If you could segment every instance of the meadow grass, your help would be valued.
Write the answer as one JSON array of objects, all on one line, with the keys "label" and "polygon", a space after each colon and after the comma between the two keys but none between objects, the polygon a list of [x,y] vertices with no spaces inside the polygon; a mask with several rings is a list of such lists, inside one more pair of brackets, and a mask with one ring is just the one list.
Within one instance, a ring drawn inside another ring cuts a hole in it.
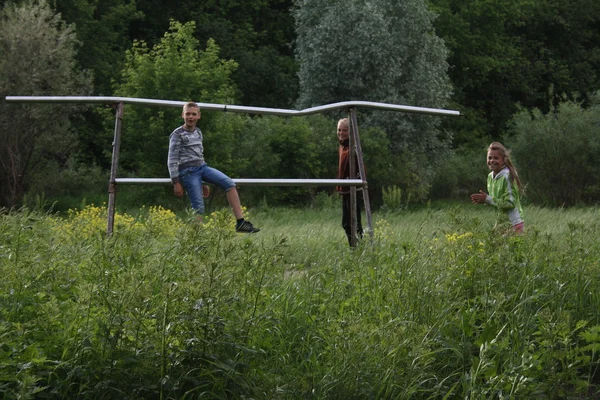
[{"label": "meadow grass", "polygon": [[160,207],[144,208],[135,216],[117,215],[114,236],[105,237],[105,208],[89,206],[64,217],[25,209],[0,214],[0,392],[6,398],[174,399],[193,398],[317,399],[590,398],[599,397],[600,370],[600,212],[599,208],[560,209],[526,207],[526,235],[509,235],[489,207],[439,203],[395,213],[374,213],[373,240],[367,235],[356,249],[349,249],[341,225],[341,210],[334,205],[324,209],[255,209],[247,214],[262,230],[256,235],[234,234],[231,212],[221,209],[208,216],[203,227]]}]

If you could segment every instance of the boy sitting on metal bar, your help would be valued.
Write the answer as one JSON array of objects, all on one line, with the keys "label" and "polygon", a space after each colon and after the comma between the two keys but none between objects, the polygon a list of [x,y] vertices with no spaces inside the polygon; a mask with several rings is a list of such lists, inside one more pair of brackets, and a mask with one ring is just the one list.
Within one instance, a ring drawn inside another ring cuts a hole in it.
[{"label": "boy sitting on metal bar", "polygon": [[[203,155],[202,131],[196,126],[201,117],[199,106],[193,102],[189,102],[183,106],[182,117],[185,123],[173,131],[169,137],[168,167],[171,180],[173,184],[175,196],[182,197],[185,189],[187,193],[192,207],[198,216],[198,221],[202,223],[202,216],[205,210],[203,198],[203,182],[215,185],[225,190],[227,199],[236,219],[236,231],[243,233],[255,233],[261,230],[253,226],[251,222],[244,219],[239,197],[234,181],[219,170],[209,167],[205,161]],[[205,185],[204,194],[206,194],[207,187]]]}]

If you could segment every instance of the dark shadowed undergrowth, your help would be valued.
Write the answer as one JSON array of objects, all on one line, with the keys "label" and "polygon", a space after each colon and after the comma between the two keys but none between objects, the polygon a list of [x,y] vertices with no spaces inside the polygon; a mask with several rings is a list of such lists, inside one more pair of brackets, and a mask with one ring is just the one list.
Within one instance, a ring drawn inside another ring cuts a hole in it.
[{"label": "dark shadowed undergrowth", "polygon": [[105,209],[91,206],[63,218],[26,209],[0,214],[0,392],[5,398],[156,399],[291,399],[310,398],[331,399],[568,398],[577,399],[598,397],[600,380],[600,217],[597,208],[565,210],[527,208],[528,233],[522,236],[506,235],[502,227],[493,227],[493,214],[482,208],[450,207],[374,215],[374,240],[364,240],[356,250],[347,249],[337,210],[275,210],[251,212],[251,220],[264,229],[258,235],[235,235],[228,210],[213,213],[202,228],[159,207],[141,210],[138,216],[117,215],[115,235],[105,237]]}]

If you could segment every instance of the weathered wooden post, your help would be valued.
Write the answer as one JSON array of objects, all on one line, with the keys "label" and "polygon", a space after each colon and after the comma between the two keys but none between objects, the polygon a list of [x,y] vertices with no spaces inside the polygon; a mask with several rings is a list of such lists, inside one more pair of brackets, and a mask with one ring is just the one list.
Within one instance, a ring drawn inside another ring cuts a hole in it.
[{"label": "weathered wooden post", "polygon": [[116,108],[115,127],[114,133],[111,168],[108,191],[109,195],[108,206],[107,231],[108,236],[112,235],[114,228],[114,223],[116,200],[116,181],[118,168],[118,164],[120,148],[121,130],[124,106],[124,102],[121,102],[115,104]]}]

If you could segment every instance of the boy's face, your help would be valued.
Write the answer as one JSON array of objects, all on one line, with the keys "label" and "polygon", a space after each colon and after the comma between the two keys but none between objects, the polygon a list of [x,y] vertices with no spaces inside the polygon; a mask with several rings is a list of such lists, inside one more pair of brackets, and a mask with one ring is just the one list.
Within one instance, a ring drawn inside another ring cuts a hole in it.
[{"label": "boy's face", "polygon": [[193,107],[189,107],[185,106],[182,113],[182,117],[184,120],[184,125],[187,130],[192,130],[196,127],[197,121],[201,118],[201,114],[199,108]]},{"label": "boy's face", "polygon": [[492,170],[494,173],[498,173],[504,166],[504,159],[500,151],[498,150],[489,150],[487,154],[487,164],[490,170]]},{"label": "boy's face", "polygon": [[338,122],[337,130],[337,134],[338,138],[341,142],[345,142],[349,137],[349,129],[348,124],[347,124],[343,122]]}]

